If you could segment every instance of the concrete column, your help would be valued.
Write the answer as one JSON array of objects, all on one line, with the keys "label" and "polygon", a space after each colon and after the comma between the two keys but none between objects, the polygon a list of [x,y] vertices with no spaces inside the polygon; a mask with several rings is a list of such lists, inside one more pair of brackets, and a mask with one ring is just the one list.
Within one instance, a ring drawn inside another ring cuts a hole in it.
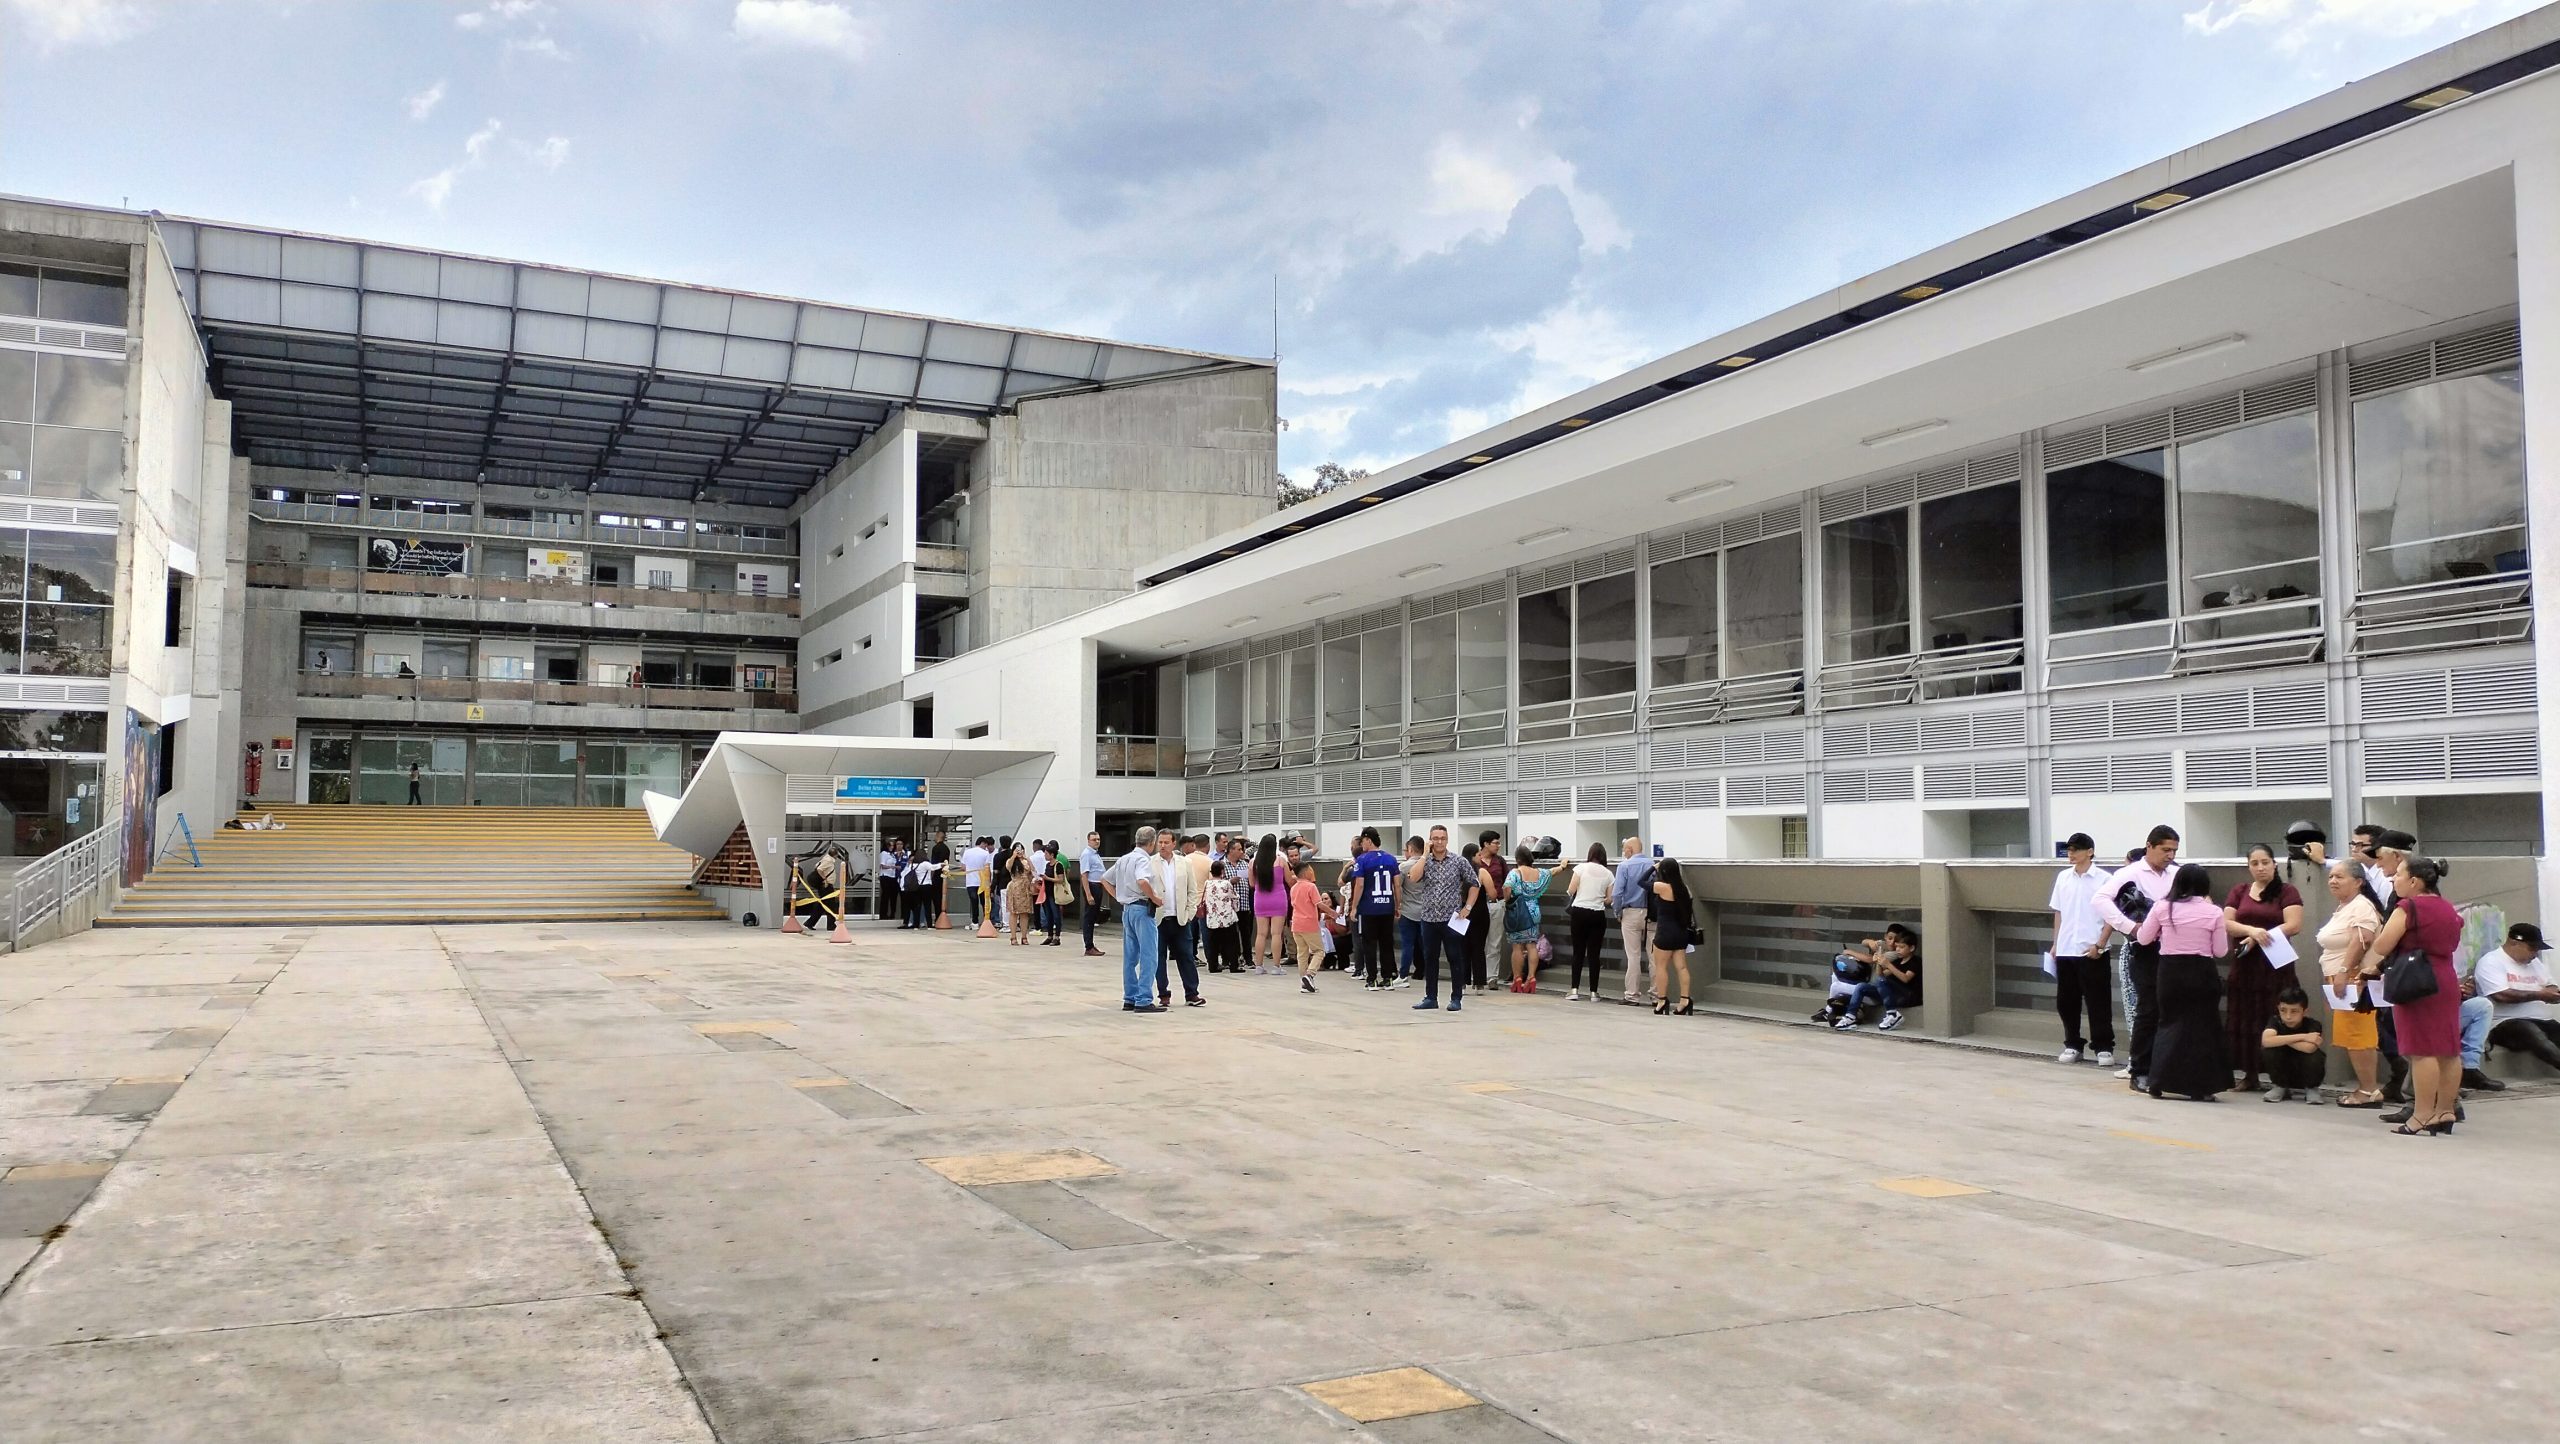
[{"label": "concrete column", "polygon": [[1994,937],[1988,922],[1961,899],[1953,871],[1942,861],[1924,861],[1918,865],[1924,968],[1919,1024],[1923,1032],[1949,1037],[1972,1033],[1976,1016],[1993,1008],[1995,996]]},{"label": "concrete column", "polygon": [[[2560,153],[2560,142],[2547,134],[2513,164],[2517,234],[2519,314],[2523,354],[2523,391],[2526,427],[2526,479],[2535,653],[2542,704],[2536,710],[2541,771],[2547,782],[2560,767],[2560,707],[2552,704],[2560,680],[2560,260]],[[2546,785],[2542,791],[2544,854],[2537,861],[2538,907],[2542,921],[2560,920],[2560,859],[2551,849],[2560,836],[2560,790]]]},{"label": "concrete column", "polygon": [[2020,496],[2023,668],[2021,686],[2027,722],[2027,783],[2029,856],[2044,857],[2059,839],[2053,823],[2050,789],[2049,697],[2045,685],[2044,659],[2050,636],[2050,601],[2049,526],[2043,475],[2042,432],[2032,432],[2020,438],[2021,466]]},{"label": "concrete column", "polygon": [[2332,810],[2327,826],[2335,855],[2343,855],[2345,838],[2363,816],[2361,751],[2354,666],[2350,657],[2348,617],[2356,596],[2358,535],[2352,456],[2352,407],[2348,395],[2348,364],[2343,350],[2323,355],[2318,366],[2318,458],[2321,519],[2324,683],[2327,701]]},{"label": "concrete column", "polygon": [[788,858],[784,855],[782,838],[785,822],[783,773],[739,757],[731,762],[733,781],[749,841],[757,859],[765,897],[764,922],[767,927],[779,927],[789,905]]}]

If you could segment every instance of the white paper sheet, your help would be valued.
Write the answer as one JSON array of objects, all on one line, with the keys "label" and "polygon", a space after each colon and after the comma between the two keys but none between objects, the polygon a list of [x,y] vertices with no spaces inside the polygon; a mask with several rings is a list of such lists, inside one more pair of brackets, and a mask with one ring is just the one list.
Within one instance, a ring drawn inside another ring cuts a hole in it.
[{"label": "white paper sheet", "polygon": [[2280,930],[2270,930],[2262,950],[2272,967],[2280,969],[2291,967],[2296,961],[2298,956],[2289,936]]},{"label": "white paper sheet", "polygon": [[2057,976],[2057,968],[2054,953],[2049,949],[2042,954],[2042,970],[2049,979]]},{"label": "white paper sheet", "polygon": [[1469,930],[1469,919],[1466,913],[1459,913],[1452,916],[1448,921],[1447,926],[1451,932],[1464,936]]}]

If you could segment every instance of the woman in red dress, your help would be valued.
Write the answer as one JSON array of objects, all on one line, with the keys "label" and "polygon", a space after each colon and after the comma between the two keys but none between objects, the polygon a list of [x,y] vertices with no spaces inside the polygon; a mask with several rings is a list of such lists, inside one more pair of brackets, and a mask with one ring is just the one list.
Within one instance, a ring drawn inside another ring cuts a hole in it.
[{"label": "woman in red dress", "polygon": [[2400,1051],[2413,1065],[2414,1104],[2409,1120],[2392,1131],[2405,1135],[2453,1133],[2460,1081],[2459,986],[2451,958],[2462,928],[2458,913],[2437,891],[2443,868],[2433,859],[2409,853],[2392,879],[2397,904],[2365,956],[2364,977],[2379,977],[2392,954],[2409,949],[2424,951],[2436,979],[2436,991],[2421,999],[2390,998]]},{"label": "woman in red dress", "polygon": [[2224,909],[2225,925],[2235,941],[2226,986],[2226,1040],[2235,1068],[2243,1074],[2240,1089],[2253,1092],[2259,1088],[2260,1034],[2275,1011],[2276,998],[2286,985],[2299,985],[2295,969],[2272,967],[2263,948],[2269,935],[2279,933],[2297,939],[2303,923],[2303,901],[2296,887],[2279,879],[2276,856],[2264,843],[2251,846],[2248,853],[2249,881],[2229,892]]}]

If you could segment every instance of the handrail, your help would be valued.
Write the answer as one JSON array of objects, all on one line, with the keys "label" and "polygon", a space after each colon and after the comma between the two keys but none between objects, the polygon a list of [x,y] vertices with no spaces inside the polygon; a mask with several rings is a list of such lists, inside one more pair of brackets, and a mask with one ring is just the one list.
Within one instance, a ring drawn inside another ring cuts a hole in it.
[{"label": "handrail", "polygon": [[121,820],[103,825],[21,869],[11,881],[7,920],[9,944],[15,948],[35,926],[57,914],[67,900],[92,887],[121,860],[123,827]]},{"label": "handrail", "polygon": [[787,676],[774,688],[715,687],[648,683],[562,682],[524,678],[419,675],[405,676],[301,669],[297,694],[306,697],[386,697],[403,701],[532,703],[559,705],[635,705],[646,708],[710,711],[796,711],[796,688]]},{"label": "handrail", "polygon": [[1097,736],[1096,775],[1128,777],[1179,777],[1185,775],[1184,738],[1168,736],[1124,734],[1102,734]]},{"label": "handrail", "polygon": [[544,579],[398,573],[359,567],[323,567],[287,562],[251,562],[248,566],[248,585],[391,596],[415,596],[469,601],[555,602],[592,609],[665,609],[701,614],[755,614],[797,616],[800,598],[793,594],[766,595],[695,588],[669,589]]},{"label": "handrail", "polygon": [[711,551],[763,556],[792,554],[797,548],[788,537],[768,538],[695,530],[676,531],[591,524],[582,518],[568,522],[542,522],[481,516],[468,512],[425,512],[386,510],[362,504],[323,504],[252,497],[249,514],[264,520],[333,526],[385,534],[428,531],[455,532],[511,538],[530,537],[567,541],[587,540],[645,550]]}]

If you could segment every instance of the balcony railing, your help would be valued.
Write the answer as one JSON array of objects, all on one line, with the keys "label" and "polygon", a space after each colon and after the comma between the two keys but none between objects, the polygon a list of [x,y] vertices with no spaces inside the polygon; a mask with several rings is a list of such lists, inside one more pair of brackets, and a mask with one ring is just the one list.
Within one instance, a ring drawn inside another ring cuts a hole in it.
[{"label": "balcony railing", "polygon": [[969,554],[966,548],[953,546],[920,543],[917,547],[916,567],[919,572],[965,574],[969,569]]},{"label": "balcony railing", "polygon": [[31,930],[59,912],[67,901],[94,887],[122,863],[122,822],[107,823],[18,870],[10,882],[7,916],[8,942],[20,945]]},{"label": "balcony railing", "polygon": [[276,562],[253,562],[248,567],[249,586],[276,587],[388,596],[433,597],[482,602],[552,602],[601,609],[638,609],[675,611],[701,615],[798,615],[798,597],[687,589],[663,589],[547,580],[456,575],[420,575],[355,568],[318,567]]},{"label": "balcony railing", "polygon": [[408,511],[252,497],[250,514],[267,520],[342,527],[383,534],[458,533],[568,541],[583,540],[653,552],[698,550],[757,555],[792,555],[797,548],[789,538],[750,537],[733,534],[590,524],[583,518],[551,521],[475,516],[468,511]]},{"label": "balcony railing", "polygon": [[306,670],[300,673],[300,696],[316,698],[382,698],[418,702],[483,703],[532,703],[552,705],[633,707],[703,711],[797,711],[796,692],[788,686],[773,688],[730,688],[640,683],[562,682],[471,676],[389,676]]},{"label": "balcony railing", "polygon": [[1096,775],[1108,777],[1179,777],[1184,775],[1184,739],[1172,737],[1105,734],[1097,737]]}]

